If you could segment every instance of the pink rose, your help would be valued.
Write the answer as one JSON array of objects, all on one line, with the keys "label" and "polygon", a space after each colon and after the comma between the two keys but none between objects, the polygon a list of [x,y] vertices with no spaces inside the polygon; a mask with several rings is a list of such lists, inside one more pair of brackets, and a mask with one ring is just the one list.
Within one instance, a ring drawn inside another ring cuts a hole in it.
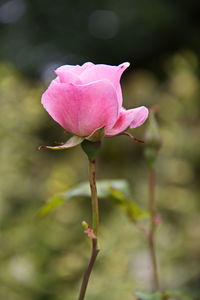
[{"label": "pink rose", "polygon": [[120,78],[125,69],[129,66],[129,63],[124,63],[118,66],[114,66],[101,64],[97,65],[89,62],[81,66],[64,65],[55,70],[57,77],[53,80],[48,88],[42,96],[42,103],[44,107],[54,120],[60,124],[67,132],[83,137],[87,137],[96,130],[105,127],[105,136],[113,136],[125,131],[128,127],[133,128],[140,126],[144,123],[148,116],[148,109],[143,106],[127,110],[122,107],[122,95],[120,83]]}]

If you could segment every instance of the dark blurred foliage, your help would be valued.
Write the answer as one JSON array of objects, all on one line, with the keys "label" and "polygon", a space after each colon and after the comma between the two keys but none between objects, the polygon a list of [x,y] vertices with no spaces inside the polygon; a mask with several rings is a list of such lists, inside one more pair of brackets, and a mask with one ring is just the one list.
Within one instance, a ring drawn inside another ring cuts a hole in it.
[{"label": "dark blurred foliage", "polygon": [[[200,97],[199,62],[200,44],[199,33],[200,21],[198,17],[199,1],[146,0],[128,1],[45,1],[5,0],[0,2],[0,99],[1,103],[0,116],[0,136],[1,140],[0,155],[0,245],[0,300],[51,300],[76,299],[82,274],[88,258],[90,244],[81,227],[82,220],[90,221],[90,203],[82,199],[70,201],[42,220],[35,217],[38,210],[52,195],[62,192],[79,182],[87,179],[87,160],[80,147],[66,151],[54,152],[49,150],[37,151],[37,147],[43,144],[50,145],[57,141],[65,141],[67,137],[62,128],[49,117],[40,104],[41,95],[50,79],[54,77],[52,70],[60,64],[76,64],[88,61],[113,64],[130,61],[135,69],[130,69],[122,82],[125,107],[159,105],[158,121],[162,138],[162,146],[157,164],[158,187],[157,192],[158,209],[163,219],[158,231],[158,256],[162,286],[168,289],[182,289],[194,294],[194,299],[199,300],[200,258],[199,216],[200,204],[199,200],[200,160],[199,122]],[[112,204],[102,200],[100,204],[101,208],[101,245],[102,251],[97,262],[88,291],[87,299],[134,300],[133,292],[137,289],[149,290],[149,259],[145,241],[141,234],[127,218],[125,214]],[[147,166],[144,159],[144,145],[134,143],[125,136],[105,139],[98,159],[97,170],[98,178],[124,178],[129,181],[135,201],[145,208],[147,204]],[[131,131],[137,138],[143,138],[147,124],[140,128]]]},{"label": "dark blurred foliage", "polygon": [[86,61],[91,61],[98,63],[118,64],[122,61],[130,61],[136,67],[159,68],[159,61],[168,54],[183,48],[188,48],[194,51],[199,55],[200,51],[200,42],[199,37],[200,23],[199,18],[200,2],[196,0],[152,0],[130,0],[118,1],[112,0],[90,1],[57,0],[59,1],[41,0],[0,0],[0,27],[1,39],[0,56],[4,59],[11,61],[22,71],[32,76],[37,76],[44,73],[49,67],[64,63],[73,64],[82,63]]}]

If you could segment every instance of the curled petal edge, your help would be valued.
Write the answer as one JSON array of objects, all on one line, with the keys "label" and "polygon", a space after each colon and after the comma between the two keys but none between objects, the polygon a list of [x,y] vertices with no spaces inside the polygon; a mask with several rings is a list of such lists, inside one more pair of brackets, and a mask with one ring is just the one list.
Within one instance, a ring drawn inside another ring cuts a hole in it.
[{"label": "curled petal edge", "polygon": [[121,109],[119,117],[116,122],[112,129],[107,129],[106,132],[106,136],[108,137],[117,135],[123,132],[129,128],[135,128],[141,126],[146,120],[148,116],[148,110],[145,106],[141,106],[133,109],[129,109],[127,110],[123,108]]}]

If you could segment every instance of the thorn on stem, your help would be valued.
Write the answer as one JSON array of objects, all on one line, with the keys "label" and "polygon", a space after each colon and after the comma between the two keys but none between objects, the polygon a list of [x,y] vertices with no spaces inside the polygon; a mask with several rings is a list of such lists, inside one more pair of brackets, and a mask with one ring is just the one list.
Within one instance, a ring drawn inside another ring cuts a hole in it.
[{"label": "thorn on stem", "polygon": [[158,225],[163,221],[162,217],[160,215],[156,215],[154,218],[154,223]]},{"label": "thorn on stem", "polygon": [[89,238],[93,240],[96,240],[97,238],[93,231],[92,227],[91,229],[90,227],[86,221],[84,221],[83,220],[82,225],[85,230],[84,229],[84,233],[86,233]]}]

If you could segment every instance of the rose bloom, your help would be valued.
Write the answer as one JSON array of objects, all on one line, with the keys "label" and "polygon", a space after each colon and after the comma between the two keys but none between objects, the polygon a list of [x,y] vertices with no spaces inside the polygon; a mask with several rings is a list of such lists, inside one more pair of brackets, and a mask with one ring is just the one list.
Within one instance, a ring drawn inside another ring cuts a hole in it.
[{"label": "rose bloom", "polygon": [[82,137],[87,137],[97,130],[104,127],[105,136],[112,136],[117,135],[123,132],[128,128],[134,128],[143,124],[148,116],[148,109],[143,106],[127,110],[122,107],[122,93],[120,83],[120,79],[123,72],[130,65],[127,62],[117,66],[101,64],[96,65],[90,62],[80,66],[64,65],[55,70],[57,77],[51,83],[42,96],[42,103],[44,107],[53,119],[58,123],[69,133]]}]

